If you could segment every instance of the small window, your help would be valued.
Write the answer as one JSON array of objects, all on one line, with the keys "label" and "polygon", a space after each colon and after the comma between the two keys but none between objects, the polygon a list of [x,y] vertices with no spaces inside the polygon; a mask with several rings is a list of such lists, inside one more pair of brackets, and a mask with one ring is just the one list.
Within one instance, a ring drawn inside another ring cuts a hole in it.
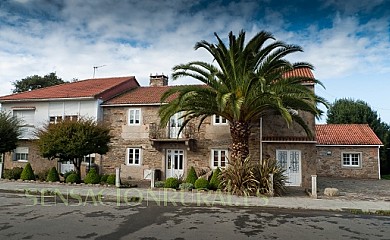
[{"label": "small window", "polygon": [[361,165],[361,153],[343,153],[342,156],[342,165],[345,167],[360,167]]},{"label": "small window", "polygon": [[211,159],[211,167],[213,168],[217,168],[217,167],[221,168],[225,168],[226,167],[228,163],[228,158],[227,160],[228,154],[228,150],[224,149],[214,149],[212,150]]},{"label": "small window", "polygon": [[141,148],[128,148],[127,151],[127,160],[126,164],[129,165],[141,165]]},{"label": "small window", "polygon": [[29,149],[28,147],[17,147],[14,151],[13,160],[16,161],[28,161]]},{"label": "small window", "polygon": [[50,124],[54,124],[58,123],[62,121],[62,116],[50,116],[49,118],[49,122]]},{"label": "small window", "polygon": [[129,125],[140,125],[141,114],[141,110],[139,109],[129,109]]},{"label": "small window", "polygon": [[214,115],[213,118],[213,124],[216,125],[226,125],[228,122],[226,118],[220,116]]},{"label": "small window", "polygon": [[91,164],[95,163],[95,154],[93,153],[94,154],[90,154],[86,156],[84,156],[84,159],[83,157],[82,162],[90,164],[88,163],[92,163]]},{"label": "small window", "polygon": [[77,121],[78,119],[78,115],[66,115],[64,119],[66,120],[64,121]]}]

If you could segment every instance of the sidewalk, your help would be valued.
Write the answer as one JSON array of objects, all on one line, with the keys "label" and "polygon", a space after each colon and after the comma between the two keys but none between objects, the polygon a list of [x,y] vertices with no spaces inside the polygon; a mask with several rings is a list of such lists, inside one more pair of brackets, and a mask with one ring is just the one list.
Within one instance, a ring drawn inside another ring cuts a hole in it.
[{"label": "sidewalk", "polygon": [[372,212],[384,210],[390,212],[390,201],[382,200],[359,200],[345,199],[338,197],[313,199],[308,196],[301,195],[297,196],[292,194],[282,197],[239,197],[216,192],[202,192],[195,191],[191,192],[181,191],[176,191],[169,189],[126,188],[119,188],[103,186],[89,185],[72,185],[56,183],[23,182],[19,181],[10,181],[1,179],[0,182],[0,191],[7,192],[18,192],[29,198],[36,204],[41,204],[40,200],[44,199],[55,193],[59,200],[71,197],[77,200],[79,204],[104,204],[104,201],[113,201],[122,206],[128,205],[133,206],[139,204],[143,201],[150,203],[156,203],[162,206],[172,205],[185,206],[189,205],[208,206],[259,206],[281,208],[342,211],[349,210],[360,210],[366,212]]}]

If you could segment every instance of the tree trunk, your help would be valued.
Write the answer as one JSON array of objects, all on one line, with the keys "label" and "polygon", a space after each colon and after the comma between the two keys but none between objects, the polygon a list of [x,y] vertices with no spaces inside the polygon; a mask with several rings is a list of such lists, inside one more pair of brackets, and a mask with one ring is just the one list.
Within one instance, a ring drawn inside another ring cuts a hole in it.
[{"label": "tree trunk", "polygon": [[75,167],[76,172],[79,176],[80,178],[81,176],[81,159],[77,158],[75,158],[72,160]]},{"label": "tree trunk", "polygon": [[235,121],[230,123],[230,131],[232,139],[232,148],[231,157],[233,161],[237,161],[238,160],[242,162],[249,156],[249,144],[250,130],[249,123],[247,122],[243,122]]}]

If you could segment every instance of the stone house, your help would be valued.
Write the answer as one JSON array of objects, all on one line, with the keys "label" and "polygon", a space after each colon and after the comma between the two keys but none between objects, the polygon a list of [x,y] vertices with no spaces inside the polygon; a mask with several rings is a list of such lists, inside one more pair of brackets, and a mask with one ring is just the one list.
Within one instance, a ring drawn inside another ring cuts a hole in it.
[{"label": "stone house", "polygon": [[357,178],[363,178],[380,179],[380,159],[379,148],[384,145],[369,126],[368,124],[325,124],[323,125],[316,125],[317,149],[317,172],[318,176]]},{"label": "stone house", "polygon": [[[108,172],[114,172],[114,168],[120,168],[122,178],[140,179],[149,178],[152,169],[158,169],[161,174],[160,179],[185,176],[192,165],[197,169],[212,169],[227,166],[229,157],[231,140],[228,121],[220,116],[213,116],[205,119],[198,132],[196,123],[191,123],[186,127],[181,135],[177,136],[178,131],[182,123],[179,112],[171,118],[168,126],[159,126],[158,110],[161,105],[160,99],[163,93],[171,87],[166,76],[151,76],[150,86],[136,88],[109,100],[103,103],[103,120],[111,125],[113,139],[110,152],[106,155],[101,168],[103,173]],[[265,116],[260,119],[254,119],[252,125],[250,152],[253,159],[259,159],[263,157],[276,158],[286,171],[289,181],[288,185],[310,187],[311,175],[316,174],[316,141],[307,137],[302,127],[296,124],[288,128],[285,122],[278,116]],[[295,112],[303,115],[307,123],[314,133],[315,129],[315,120],[313,115],[302,112]],[[312,72],[308,69],[290,73],[313,77]],[[313,83],[307,83],[307,87],[314,89]]]},{"label": "stone house", "polygon": [[[140,86],[134,77],[120,77],[118,78],[107,78],[91,79],[58,85],[54,86],[0,97],[0,102],[4,111],[10,112],[15,116],[23,120],[23,133],[18,143],[18,147],[13,151],[5,155],[4,164],[4,169],[11,169],[14,167],[24,167],[28,161],[36,173],[44,172],[55,165],[62,172],[73,169],[73,164],[69,163],[59,163],[45,159],[40,156],[37,148],[34,143],[34,132],[48,122],[55,123],[64,119],[75,120],[81,117],[94,119],[100,121],[104,115],[101,107],[101,103],[125,91]],[[92,163],[101,161],[101,157],[91,153],[91,156],[86,156],[82,165],[82,172],[85,172],[86,165]]]}]

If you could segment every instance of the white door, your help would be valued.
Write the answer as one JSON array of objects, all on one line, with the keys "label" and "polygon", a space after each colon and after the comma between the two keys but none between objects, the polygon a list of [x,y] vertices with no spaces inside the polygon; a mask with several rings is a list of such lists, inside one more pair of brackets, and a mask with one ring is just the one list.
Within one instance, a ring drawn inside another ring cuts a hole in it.
[{"label": "white door", "polygon": [[285,173],[287,177],[287,181],[286,185],[289,186],[301,186],[301,151],[297,150],[277,150],[276,153],[276,157],[279,164],[285,172]]},{"label": "white door", "polygon": [[71,161],[67,161],[65,162],[61,162],[60,167],[60,173],[64,174],[65,173],[70,171],[74,171],[75,170],[74,165]]},{"label": "white door", "polygon": [[169,127],[169,134],[170,138],[181,138],[182,133],[181,133],[178,135],[180,129],[183,123],[182,114],[183,113],[179,112],[175,114],[170,118]]},{"label": "white door", "polygon": [[184,164],[184,150],[176,149],[167,149],[166,158],[166,178],[173,177],[179,178],[183,176],[184,170],[183,172]]}]

